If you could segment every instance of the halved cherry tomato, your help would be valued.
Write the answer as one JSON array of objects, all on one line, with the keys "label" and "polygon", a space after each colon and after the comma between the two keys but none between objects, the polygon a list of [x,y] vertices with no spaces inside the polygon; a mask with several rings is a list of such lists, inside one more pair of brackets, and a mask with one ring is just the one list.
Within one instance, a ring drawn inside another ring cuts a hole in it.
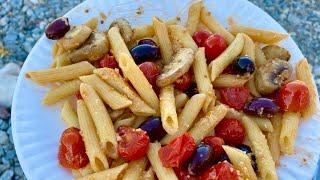
[{"label": "halved cherry tomato", "polygon": [[196,145],[194,140],[190,134],[186,133],[171,141],[167,146],[161,147],[158,153],[162,163],[164,167],[181,167],[182,164],[192,155],[196,148]]},{"label": "halved cherry tomato", "polygon": [[225,118],[219,122],[215,128],[215,135],[222,138],[226,144],[231,145],[235,145],[242,144],[245,137],[245,130],[242,124],[239,120],[235,119],[229,119]]},{"label": "halved cherry tomato", "polygon": [[201,175],[200,180],[239,180],[239,176],[236,170],[231,164],[226,161],[222,161],[224,162],[219,162],[219,163],[213,166]]},{"label": "halved cherry tomato", "polygon": [[221,146],[225,144],[223,139],[219,137],[213,136],[208,136],[206,137],[202,140],[203,143],[208,145],[212,147],[214,152],[214,158],[213,158],[215,162],[218,160],[219,160],[220,156],[223,154],[224,150]]},{"label": "halved cherry tomato", "polygon": [[186,73],[176,80],[174,84],[175,88],[181,91],[183,91],[187,90],[190,86],[192,81],[190,80],[192,80],[192,76],[190,72],[188,72]]},{"label": "halved cherry tomato", "polygon": [[116,61],[114,56],[112,55],[106,54],[106,55],[102,57],[102,58],[98,60],[99,62],[100,68],[106,68],[104,67],[115,69],[115,68],[119,68],[117,61]]},{"label": "halved cherry tomato", "polygon": [[310,98],[309,91],[307,86],[304,82],[297,80],[290,82],[282,87],[279,91],[279,95],[277,100],[276,101],[280,107],[283,111],[291,111],[296,112],[300,111],[304,109],[308,106],[310,102]]},{"label": "halved cherry tomato", "polygon": [[148,136],[146,132],[140,129],[136,129],[126,126],[120,126],[118,129],[118,134],[120,137],[118,143],[118,152],[121,157],[128,161],[136,160],[142,158],[146,153],[149,147],[149,143],[150,141]]},{"label": "halved cherry tomato", "polygon": [[212,34],[214,35],[209,36],[207,40],[204,43],[206,59],[207,59],[207,63],[209,63],[220,55],[228,46],[228,45],[226,41],[221,35],[217,34]]},{"label": "halved cherry tomato", "polygon": [[179,180],[197,180],[199,179],[195,176],[190,175],[186,169],[182,168],[173,168],[175,172],[175,173]]},{"label": "halved cherry tomato", "polygon": [[243,109],[249,97],[249,89],[246,87],[230,87],[228,88],[224,88],[219,91],[220,92],[221,102],[235,109],[239,110]]},{"label": "halved cherry tomato", "polygon": [[75,95],[77,99],[78,100],[79,100],[83,99],[81,95],[80,91],[77,91]]},{"label": "halved cherry tomato", "polygon": [[156,64],[152,62],[148,61],[141,63],[139,66],[140,69],[143,73],[151,85],[155,87],[156,85],[156,80],[157,78],[160,74],[160,67]]},{"label": "halved cherry tomato", "polygon": [[58,157],[60,165],[66,168],[77,169],[79,169],[86,166],[89,162],[88,156],[87,156],[85,148],[84,142],[81,135],[80,136],[80,131],[78,128],[72,127],[67,129],[62,133],[60,140],[59,150]]},{"label": "halved cherry tomato", "polygon": [[200,30],[196,32],[195,32],[192,37],[193,37],[194,40],[198,46],[198,47],[202,47],[204,46],[204,42],[207,40],[210,35],[212,35],[211,33],[205,30]]}]

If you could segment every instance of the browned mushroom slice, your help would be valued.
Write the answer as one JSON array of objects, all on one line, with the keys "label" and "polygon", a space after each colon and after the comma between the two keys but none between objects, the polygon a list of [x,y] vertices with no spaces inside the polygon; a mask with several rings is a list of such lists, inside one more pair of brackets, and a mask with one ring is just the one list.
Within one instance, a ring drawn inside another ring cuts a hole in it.
[{"label": "browned mushroom slice", "polygon": [[194,59],[194,53],[192,49],[190,48],[182,48],[176,53],[172,60],[169,64],[165,65],[162,71],[157,80],[157,86],[162,87],[170,84],[174,82],[185,73],[188,71],[192,64]]},{"label": "browned mushroom slice", "polygon": [[133,35],[133,31],[132,28],[127,20],[123,18],[119,18],[115,20],[111,23],[111,24],[109,28],[110,29],[112,27],[118,27],[121,35],[125,42],[127,43],[131,41]]},{"label": "browned mushroom slice", "polygon": [[66,51],[78,48],[79,47],[88,39],[92,31],[90,28],[84,25],[80,25],[72,27],[68,32],[67,32],[63,38],[57,41],[58,44]]},{"label": "browned mushroom slice", "polygon": [[287,82],[292,72],[292,68],[290,64],[287,61],[279,59],[272,59],[263,66],[262,66],[256,71],[255,76],[255,82],[257,89],[261,94],[265,95],[270,94],[281,87],[283,85]]},{"label": "browned mushroom slice", "polygon": [[109,48],[107,39],[104,33],[96,33],[94,32],[87,41],[83,46],[78,49],[72,51],[67,54],[68,59],[72,62],[74,63],[82,61],[94,61],[100,58],[105,54],[108,52]]},{"label": "browned mushroom slice", "polygon": [[263,51],[265,55],[267,60],[274,59],[276,58],[288,61],[289,60],[291,56],[289,52],[285,49],[279,46],[275,45],[269,45],[264,47],[263,46],[262,51]]}]

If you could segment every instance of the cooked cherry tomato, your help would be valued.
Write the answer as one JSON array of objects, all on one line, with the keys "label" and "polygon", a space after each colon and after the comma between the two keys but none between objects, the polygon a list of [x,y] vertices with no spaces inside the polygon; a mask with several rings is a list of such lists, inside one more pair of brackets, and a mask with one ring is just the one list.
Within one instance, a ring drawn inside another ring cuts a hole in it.
[{"label": "cooked cherry tomato", "polygon": [[185,91],[186,90],[190,87],[192,80],[192,76],[190,72],[188,72],[186,73],[175,81],[174,86],[175,84],[175,88],[181,91]]},{"label": "cooked cherry tomato", "polygon": [[193,37],[194,40],[199,47],[203,47],[204,46],[204,42],[207,40],[210,35],[213,35],[209,32],[204,30],[200,30],[196,32],[195,32],[192,37]]},{"label": "cooked cherry tomato", "polygon": [[120,156],[128,161],[135,160],[142,158],[146,153],[149,147],[149,143],[150,141],[148,136],[146,132],[140,129],[136,129],[126,126],[120,126],[118,129],[118,134],[120,137],[118,143],[118,152]]},{"label": "cooked cherry tomato", "polygon": [[179,180],[197,180],[199,179],[195,176],[190,175],[186,169],[180,168],[173,168],[175,172],[175,173]]},{"label": "cooked cherry tomato", "polygon": [[236,170],[237,169],[234,169],[232,165],[226,161],[222,161],[224,162],[219,162],[219,163],[213,166],[202,174],[200,177],[200,180],[238,180],[239,178],[239,176]]},{"label": "cooked cherry tomato", "polygon": [[226,119],[221,120],[215,128],[215,132],[216,136],[221,137],[227,145],[237,145],[242,143],[244,139],[245,135],[245,130],[242,124],[239,120],[235,119],[230,119],[224,118]]},{"label": "cooked cherry tomato", "polygon": [[310,102],[310,98],[309,91],[307,86],[304,82],[296,80],[285,85],[280,89],[278,98],[276,101],[282,110],[287,111],[291,111],[296,112],[300,111],[304,109],[308,106]]},{"label": "cooked cherry tomato", "polygon": [[85,148],[84,142],[81,135],[80,136],[80,131],[78,128],[72,127],[67,129],[62,133],[60,140],[59,150],[58,157],[60,165],[66,168],[77,169],[79,169],[86,166],[89,162],[88,156],[87,156]]},{"label": "cooked cherry tomato", "polygon": [[110,68],[114,68],[112,69],[119,68],[117,61],[116,61],[114,56],[112,55],[106,54],[108,55],[103,56],[102,58],[98,60],[99,62],[100,68],[106,68],[104,67]]},{"label": "cooked cherry tomato", "polygon": [[182,164],[192,155],[196,148],[196,145],[194,140],[190,134],[186,133],[171,141],[167,146],[161,147],[158,153],[162,163],[164,167],[181,167]]},{"label": "cooked cherry tomato", "polygon": [[224,140],[222,138],[214,136],[209,136],[205,137],[202,141],[204,143],[212,147],[214,152],[214,156],[213,158],[215,162],[218,160],[224,151],[222,147],[223,144],[224,146]]},{"label": "cooked cherry tomato", "polygon": [[228,45],[225,39],[221,36],[217,34],[212,34],[214,35],[210,35],[206,41],[204,43],[206,59],[207,59],[207,63],[209,63],[220,55],[228,46]]},{"label": "cooked cherry tomato", "polygon": [[79,100],[83,99],[81,95],[80,91],[77,91],[75,95],[77,99],[78,100]]},{"label": "cooked cherry tomato", "polygon": [[156,80],[160,73],[160,67],[156,64],[152,62],[148,61],[141,63],[139,66],[140,69],[143,73],[149,82],[152,86],[156,86]]},{"label": "cooked cherry tomato", "polygon": [[220,89],[220,92],[221,102],[235,109],[240,110],[244,108],[245,104],[249,97],[249,89],[246,87],[228,87],[230,88],[226,88]]}]

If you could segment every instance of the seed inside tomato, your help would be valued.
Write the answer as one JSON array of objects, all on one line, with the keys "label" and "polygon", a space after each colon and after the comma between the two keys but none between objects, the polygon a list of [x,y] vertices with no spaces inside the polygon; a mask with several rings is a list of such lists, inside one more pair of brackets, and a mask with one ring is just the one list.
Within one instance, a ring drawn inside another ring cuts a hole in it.
[{"label": "seed inside tomato", "polygon": [[204,43],[206,59],[207,59],[207,63],[209,63],[213,60],[217,58],[228,46],[227,42],[223,37],[218,34],[212,34],[214,35],[210,35],[206,41]]}]

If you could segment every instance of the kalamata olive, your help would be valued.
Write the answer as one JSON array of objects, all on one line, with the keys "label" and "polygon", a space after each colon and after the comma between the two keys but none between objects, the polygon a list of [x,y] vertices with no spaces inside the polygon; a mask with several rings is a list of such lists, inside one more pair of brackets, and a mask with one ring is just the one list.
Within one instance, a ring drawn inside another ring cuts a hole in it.
[{"label": "kalamata olive", "polygon": [[255,70],[255,66],[253,62],[250,57],[246,56],[241,56],[234,64],[234,68],[238,73],[239,74],[243,74],[248,73],[252,74]]},{"label": "kalamata olive", "polygon": [[262,117],[262,116],[271,117],[280,110],[277,104],[270,99],[266,98],[256,98],[247,103],[246,104],[244,108],[244,112],[248,114],[255,115]]},{"label": "kalamata olive", "polygon": [[138,45],[149,44],[150,45],[157,46],[157,44],[151,39],[141,39],[140,41],[139,39]]},{"label": "kalamata olive", "polygon": [[190,161],[188,165],[188,170],[189,174],[193,175],[197,175],[199,174],[208,167],[213,159],[214,152],[211,146],[204,144],[200,144],[197,148]]},{"label": "kalamata olive", "polygon": [[48,24],[45,30],[45,33],[48,39],[56,40],[61,38],[69,31],[70,27],[68,19],[69,18],[61,17],[54,20]]},{"label": "kalamata olive", "polygon": [[152,61],[156,60],[159,56],[159,48],[155,46],[147,44],[141,44],[143,45],[138,45],[131,49],[130,52],[136,63],[139,64],[147,60]]},{"label": "kalamata olive", "polygon": [[146,131],[149,137],[151,142],[155,141],[156,140],[160,140],[167,134],[165,130],[164,130],[162,126],[161,119],[160,117],[149,117],[145,122],[141,124],[139,128],[140,128],[145,131]]},{"label": "kalamata olive", "polygon": [[191,83],[191,84],[187,90],[185,91],[184,92],[189,96],[187,97],[192,97],[194,95],[199,93],[197,88],[197,84],[195,83]]},{"label": "kalamata olive", "polygon": [[257,167],[256,158],[254,154],[253,154],[251,149],[250,146],[243,144],[239,144],[241,145],[238,145],[235,147],[246,153],[251,159],[251,164],[254,170],[257,171]]}]

